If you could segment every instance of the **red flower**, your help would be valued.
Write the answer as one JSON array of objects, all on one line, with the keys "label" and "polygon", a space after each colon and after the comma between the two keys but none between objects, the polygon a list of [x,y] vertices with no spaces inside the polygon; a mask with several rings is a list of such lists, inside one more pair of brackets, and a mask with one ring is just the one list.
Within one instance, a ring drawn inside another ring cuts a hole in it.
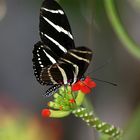
[{"label": "red flower", "polygon": [[80,90],[84,93],[87,94],[91,92],[91,88],[95,88],[96,87],[96,83],[93,81],[92,80],[89,76],[87,76],[84,81],[79,81],[73,85],[72,86],[72,91],[76,91]]},{"label": "red flower", "polygon": [[75,103],[75,99],[70,99],[69,102],[71,103]]},{"label": "red flower", "polygon": [[43,117],[49,117],[51,114],[50,110],[48,109],[43,109],[41,113]]}]

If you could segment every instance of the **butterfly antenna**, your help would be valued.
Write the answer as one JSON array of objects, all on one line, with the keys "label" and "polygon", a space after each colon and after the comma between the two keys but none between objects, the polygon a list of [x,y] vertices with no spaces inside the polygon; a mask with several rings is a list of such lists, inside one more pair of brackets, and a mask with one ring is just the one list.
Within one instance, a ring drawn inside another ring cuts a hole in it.
[{"label": "butterfly antenna", "polygon": [[112,58],[109,59],[104,63],[93,70],[86,74],[88,75],[99,70],[103,68],[112,61]]},{"label": "butterfly antenna", "polygon": [[112,82],[107,81],[95,78],[92,78],[96,81],[97,81],[109,84],[113,86],[117,86],[117,84]]}]

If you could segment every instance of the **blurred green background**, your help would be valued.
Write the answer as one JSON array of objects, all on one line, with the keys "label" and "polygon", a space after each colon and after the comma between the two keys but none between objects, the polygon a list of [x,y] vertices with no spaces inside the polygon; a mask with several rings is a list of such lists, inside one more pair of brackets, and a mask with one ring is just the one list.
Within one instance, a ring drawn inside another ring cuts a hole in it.
[{"label": "blurred green background", "polygon": [[[116,83],[119,86],[115,87],[104,83],[97,82],[97,88],[88,97],[95,109],[96,114],[103,120],[105,121],[121,127],[126,127],[128,124],[140,102],[140,60],[129,52],[120,41],[118,36],[115,33],[108,19],[103,0],[59,0],[67,15],[73,32],[76,46],[84,45],[93,50],[93,58],[88,70],[87,71],[91,77],[100,79]],[[49,87],[42,87],[36,80],[33,74],[32,63],[32,55],[33,45],[40,40],[39,35],[39,11],[42,0],[0,0],[0,116],[10,116],[12,115],[12,120],[16,122],[13,111],[10,111],[10,115],[9,114],[9,110],[17,109],[17,112],[23,116],[28,118],[26,122],[28,124],[31,118],[37,117],[39,121],[43,121],[40,115],[41,108],[46,107],[46,102],[50,99],[45,99],[41,96],[47,89]],[[140,0],[116,0],[115,6],[116,6],[125,28],[133,39],[140,44]],[[95,131],[87,126],[80,120],[78,120],[72,116],[59,120],[60,122],[59,126],[56,122],[56,127],[62,127],[62,137],[58,137],[55,139],[78,140],[93,140],[97,139],[97,135]],[[107,63],[103,68],[96,70],[100,65]],[[58,131],[52,131],[52,133],[45,131],[53,136]],[[1,124],[0,133],[0,138],[3,131],[3,127]],[[17,122],[18,126],[22,126],[22,122]],[[46,136],[46,139],[52,140],[54,139]],[[140,136],[134,139],[135,140],[139,140]],[[42,131],[44,132],[43,126],[41,126]],[[8,131],[8,129],[4,129],[4,131]],[[41,140],[41,137],[36,139]],[[17,138],[19,133],[17,131]],[[14,138],[8,140],[15,140]],[[4,122],[1,118],[0,121]],[[5,122],[8,122],[8,118]],[[50,121],[54,121],[51,118]],[[137,125],[140,121],[140,120],[139,119]]]}]

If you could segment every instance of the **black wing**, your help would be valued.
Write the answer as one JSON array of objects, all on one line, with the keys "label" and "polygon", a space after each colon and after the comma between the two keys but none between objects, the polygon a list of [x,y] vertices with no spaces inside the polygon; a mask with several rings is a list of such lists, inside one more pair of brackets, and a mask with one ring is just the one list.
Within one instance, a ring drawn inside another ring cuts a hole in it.
[{"label": "black wing", "polygon": [[43,45],[43,43],[39,42],[35,44],[34,47],[33,53],[33,57],[32,62],[33,60],[33,65],[34,73],[37,79],[41,84],[45,84],[49,85],[52,84],[51,81],[48,81],[44,82],[41,77],[41,73],[42,69],[43,69],[50,66],[51,65],[57,62],[55,61],[58,59],[56,55],[46,46]]},{"label": "black wing", "polygon": [[68,20],[64,11],[58,3],[54,0],[45,0],[42,5],[40,11],[40,24],[39,26],[40,30],[40,34],[42,42],[46,45],[54,52],[60,57],[61,56],[65,53],[67,53],[67,50],[75,48],[74,41],[73,42],[73,37],[72,33]]}]

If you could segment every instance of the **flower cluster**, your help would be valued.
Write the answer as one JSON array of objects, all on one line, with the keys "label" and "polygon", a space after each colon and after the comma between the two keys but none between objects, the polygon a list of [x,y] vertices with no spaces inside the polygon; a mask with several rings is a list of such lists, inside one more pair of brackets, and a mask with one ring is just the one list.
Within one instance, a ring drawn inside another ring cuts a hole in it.
[{"label": "flower cluster", "polygon": [[93,127],[98,131],[102,132],[103,134],[107,134],[110,136],[115,138],[115,139],[119,138],[121,134],[121,130],[115,127],[114,126],[101,121],[101,120],[93,115],[92,111],[90,111],[82,106],[83,101],[85,97],[85,95],[91,92],[91,89],[96,87],[96,83],[95,82],[91,80],[91,78],[87,76],[84,81],[78,81],[78,82],[71,86],[63,86],[59,88],[58,92],[53,95],[54,99],[54,100],[49,102],[48,105],[50,109],[43,109],[42,112],[42,116],[45,117],[61,118],[67,116],[72,113],[73,114],[77,117],[80,118],[86,122],[89,126]]},{"label": "flower cluster", "polygon": [[77,95],[75,92],[75,95],[71,89],[71,86],[62,86],[58,91],[58,92],[53,95],[54,99],[53,101],[49,101],[48,104],[49,108],[52,108],[50,109],[43,109],[42,112],[42,116],[45,117],[63,117],[70,114],[72,110],[76,109],[77,107],[77,102],[76,104],[77,100],[76,102]]},{"label": "flower cluster", "polygon": [[[47,109],[43,109],[42,112],[42,116],[45,117],[51,117],[55,114],[64,114],[64,117],[66,113],[67,114],[69,115],[70,112],[78,107],[82,104],[85,94],[87,94],[91,92],[91,89],[96,87],[96,83],[95,82],[91,80],[91,78],[87,76],[83,81],[80,80],[76,83],[71,86],[63,86],[59,89],[57,93],[54,94],[54,101],[52,101],[48,102],[48,106],[51,108],[55,109],[56,110]],[[59,116],[57,115],[55,115],[55,116]]]}]

